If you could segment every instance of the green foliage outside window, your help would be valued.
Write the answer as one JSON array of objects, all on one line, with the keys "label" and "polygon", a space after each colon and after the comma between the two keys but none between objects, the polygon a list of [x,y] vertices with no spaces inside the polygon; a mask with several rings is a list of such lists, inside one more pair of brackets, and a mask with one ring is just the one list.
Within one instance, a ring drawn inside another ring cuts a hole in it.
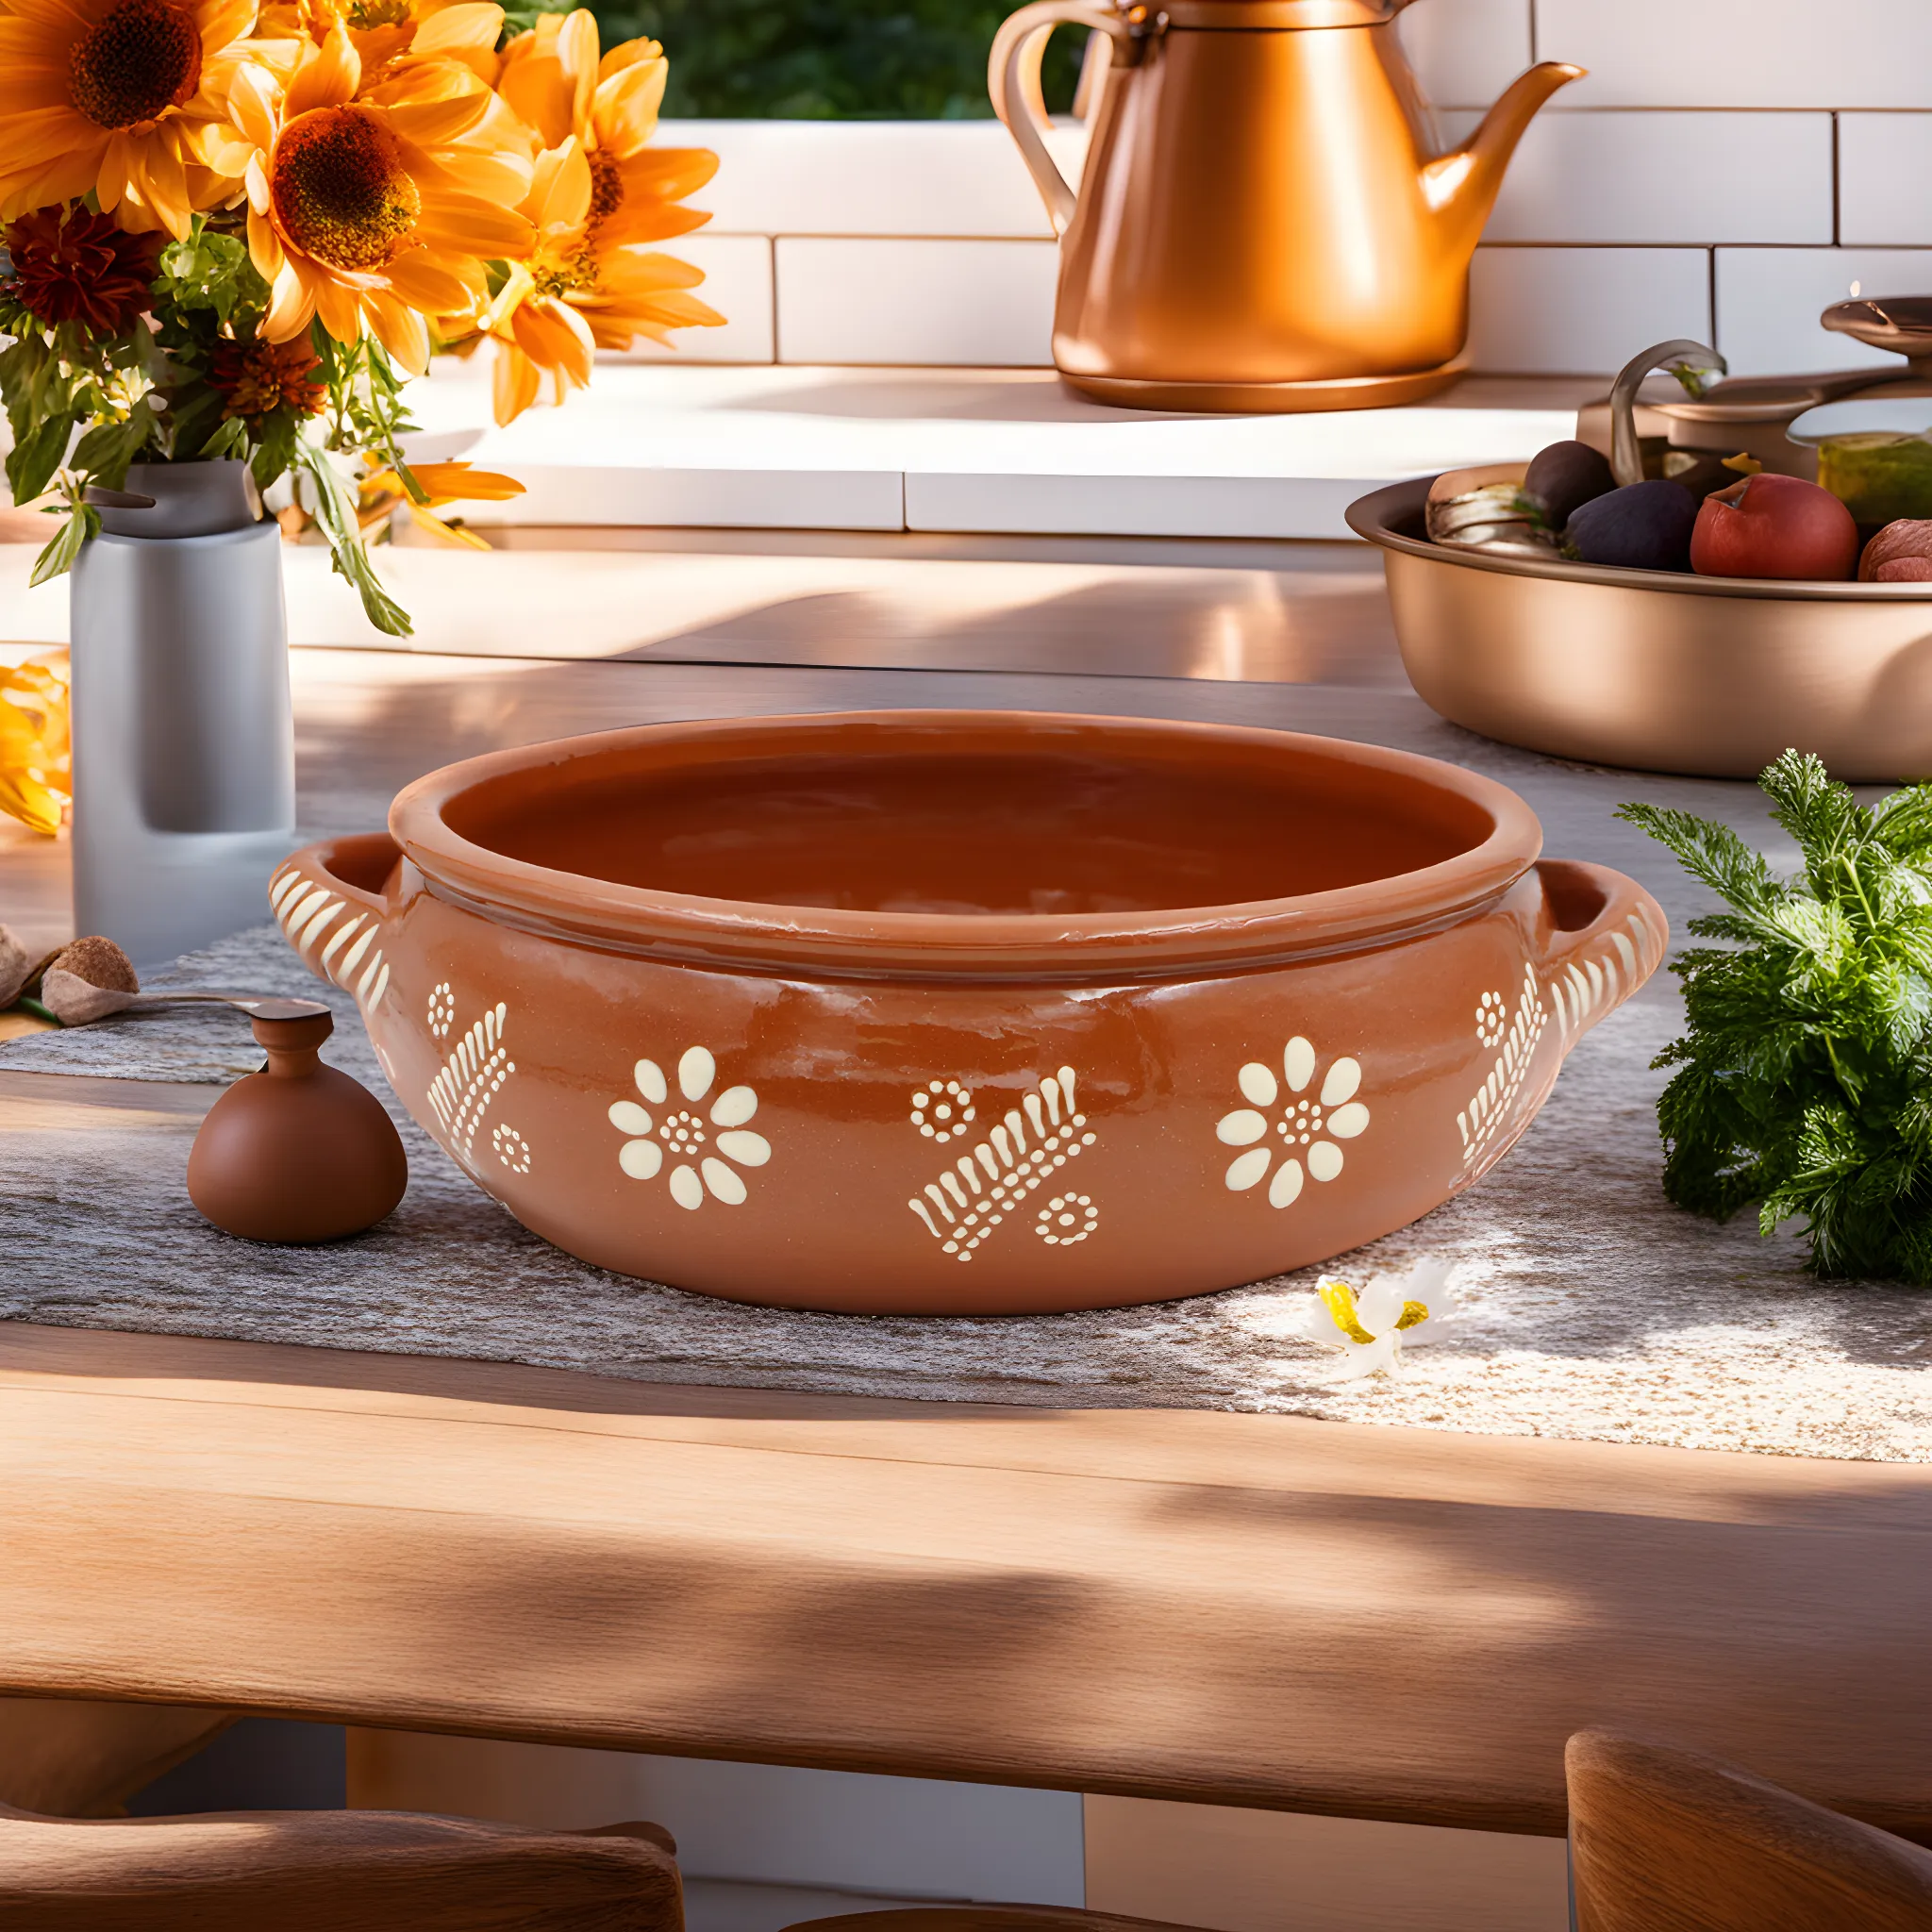
[{"label": "green foliage outside window", "polygon": [[[991,116],[985,65],[994,31],[1021,1],[983,0],[616,0],[595,6],[605,46],[643,34],[663,41],[671,58],[664,113],[675,117],[814,119],[960,119]],[[1085,36],[1064,27],[1049,42],[1044,75],[1046,99],[1056,112],[1070,107]]]}]

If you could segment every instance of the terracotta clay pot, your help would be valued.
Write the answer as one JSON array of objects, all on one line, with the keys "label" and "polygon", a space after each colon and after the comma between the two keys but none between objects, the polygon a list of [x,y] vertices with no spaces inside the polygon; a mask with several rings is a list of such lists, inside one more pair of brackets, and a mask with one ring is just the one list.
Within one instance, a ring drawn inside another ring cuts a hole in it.
[{"label": "terracotta clay pot", "polygon": [[268,1056],[264,1067],[227,1089],[206,1116],[194,1142],[186,1173],[189,1195],[207,1220],[226,1232],[261,1242],[308,1244],[338,1240],[374,1225],[396,1208],[408,1186],[407,1157],[395,1127],[375,1096],[349,1075],[320,1061],[318,1052],[334,1028],[327,1010],[299,1016],[270,1011],[252,1018],[252,1032]]},{"label": "terracotta clay pot", "polygon": [[483,1189],[546,1240],[604,1267],[741,1301],[841,1310],[994,1313],[1122,1306],[1220,1289],[1328,1257],[1413,1221],[1479,1177],[1528,1124],[1574,1041],[1653,973],[1667,943],[1661,910],[1632,880],[1591,864],[1539,860],[1541,826],[1517,795],[1474,773],[1399,752],[1258,729],[1033,714],[901,712],[666,724],[519,749],[451,766],[408,787],[391,808],[391,833],[326,841],[287,862],[271,888],[278,918],[307,962],[357,995],[380,1059],[403,1102]]}]

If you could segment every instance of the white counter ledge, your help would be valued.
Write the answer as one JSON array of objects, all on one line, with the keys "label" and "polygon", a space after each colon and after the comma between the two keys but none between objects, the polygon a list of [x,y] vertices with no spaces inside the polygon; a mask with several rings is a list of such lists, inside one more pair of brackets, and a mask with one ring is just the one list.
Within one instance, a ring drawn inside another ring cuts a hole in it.
[{"label": "white counter ledge", "polygon": [[1086,402],[1046,370],[609,364],[564,409],[536,408],[504,430],[491,424],[484,369],[454,362],[412,393],[428,447],[519,476],[525,497],[467,510],[470,522],[567,526],[625,525],[1252,539],[1342,539],[1345,505],[1383,482],[1448,467],[1526,458],[1546,443],[1573,434],[1576,403],[1603,390],[1602,377],[1473,377],[1421,407],[1291,416],[1205,416],[1127,411]]}]

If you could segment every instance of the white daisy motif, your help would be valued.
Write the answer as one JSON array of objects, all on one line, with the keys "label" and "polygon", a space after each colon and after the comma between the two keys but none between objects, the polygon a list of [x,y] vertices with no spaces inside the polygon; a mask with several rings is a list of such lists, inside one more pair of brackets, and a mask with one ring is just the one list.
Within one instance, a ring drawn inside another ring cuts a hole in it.
[{"label": "white daisy motif", "polygon": [[429,997],[426,1014],[428,1028],[433,1037],[440,1039],[447,1036],[454,1022],[456,1008],[452,988],[448,982],[442,982],[435,988]]},{"label": "white daisy motif", "polygon": [[1300,1035],[1286,1042],[1280,1077],[1265,1063],[1251,1060],[1239,1070],[1238,1086],[1248,1106],[1228,1112],[1217,1122],[1216,1136],[1224,1145],[1245,1148],[1227,1167],[1224,1181],[1230,1191],[1244,1191],[1257,1186],[1274,1168],[1266,1197],[1274,1208],[1285,1208],[1299,1197],[1307,1175],[1322,1182],[1333,1181],[1343,1170],[1343,1151],[1336,1142],[1358,1137],[1370,1124],[1370,1110],[1355,1097],[1362,1078],[1358,1061],[1345,1056],[1331,1062],[1316,1094],[1308,1093],[1319,1062],[1315,1047]]},{"label": "white daisy motif", "polygon": [[1374,1277],[1357,1296],[1349,1284],[1337,1278],[1323,1278],[1317,1286],[1318,1301],[1304,1311],[1296,1331],[1303,1339],[1343,1355],[1337,1380],[1357,1379],[1375,1373],[1397,1374],[1404,1348],[1439,1340],[1460,1314],[1449,1286],[1450,1263],[1424,1260],[1400,1275]]},{"label": "white daisy motif", "polygon": [[622,1099],[609,1106],[608,1119],[627,1138],[618,1153],[622,1171],[638,1180],[656,1178],[669,1156],[674,1161],[667,1183],[671,1196],[682,1208],[697,1210],[708,1196],[726,1205],[741,1205],[747,1197],[746,1182],[737,1169],[764,1167],[772,1156],[769,1141],[746,1126],[758,1107],[756,1091],[747,1084],[728,1087],[704,1110],[702,1105],[711,1093],[717,1072],[714,1055],[702,1045],[693,1045],[676,1062],[679,1106],[672,1107],[669,1081],[653,1059],[640,1059],[634,1067],[635,1085],[646,1103],[664,1111],[657,1116],[633,1100]]},{"label": "white daisy motif", "polygon": [[976,1116],[972,1092],[956,1080],[941,1081],[934,1079],[924,1089],[915,1090],[911,1096],[910,1122],[924,1137],[943,1142],[964,1134]]}]

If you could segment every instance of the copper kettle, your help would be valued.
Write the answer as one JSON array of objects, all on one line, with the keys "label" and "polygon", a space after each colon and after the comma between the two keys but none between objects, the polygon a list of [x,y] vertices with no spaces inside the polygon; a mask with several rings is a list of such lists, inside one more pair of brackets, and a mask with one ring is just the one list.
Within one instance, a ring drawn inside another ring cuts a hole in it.
[{"label": "copper kettle", "polygon": [[[1163,409],[1302,411],[1406,403],[1442,388],[1463,368],[1469,263],[1518,139],[1544,100],[1585,70],[1546,61],[1519,75],[1461,148],[1436,155],[1429,114],[1398,39],[1394,17],[1409,0],[1168,0],[1159,10],[1133,0],[1035,0],[1006,20],[993,42],[988,79],[994,107],[1018,144],[1062,241],[1053,351],[1067,382],[1108,403]],[[1085,174],[1077,195],[1050,155],[1039,70],[1047,36],[1062,23],[1094,29],[1108,57],[1093,111]]]}]

